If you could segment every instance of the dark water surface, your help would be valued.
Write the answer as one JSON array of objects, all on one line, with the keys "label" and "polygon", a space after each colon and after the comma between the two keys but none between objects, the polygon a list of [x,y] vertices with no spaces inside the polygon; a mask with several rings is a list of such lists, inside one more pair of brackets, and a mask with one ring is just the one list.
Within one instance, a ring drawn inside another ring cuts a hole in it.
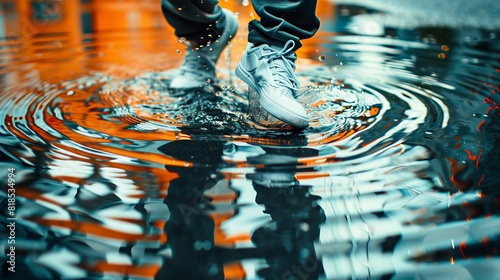
[{"label": "dark water surface", "polygon": [[[301,98],[311,117],[310,127],[302,132],[268,130],[251,117],[247,87],[232,74],[245,43],[234,43],[219,61],[221,81],[198,92],[171,92],[167,86],[182,58],[182,49],[162,36],[168,29],[86,35],[75,48],[62,34],[25,40],[5,38],[0,45],[0,156],[1,200],[2,279],[201,279],[500,279],[500,175],[500,95],[500,27],[487,14],[462,12],[468,20],[451,22],[425,6],[431,22],[422,21],[418,9],[398,21],[379,5],[355,5],[349,1],[338,1],[336,19],[323,19],[322,31],[305,45],[297,70],[303,91]],[[10,230],[8,226],[15,220],[15,273],[9,272]],[[15,176],[15,210],[9,207],[9,177]],[[482,1],[492,6],[492,18],[497,19],[495,2]]]}]

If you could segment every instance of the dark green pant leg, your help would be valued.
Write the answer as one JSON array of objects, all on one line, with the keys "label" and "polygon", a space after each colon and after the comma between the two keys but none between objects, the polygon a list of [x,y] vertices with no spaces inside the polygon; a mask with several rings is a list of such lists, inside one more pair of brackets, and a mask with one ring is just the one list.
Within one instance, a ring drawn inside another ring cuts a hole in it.
[{"label": "dark green pant leg", "polygon": [[217,27],[216,21],[223,21],[223,14],[222,10],[218,5],[219,0],[162,0],[162,11],[167,21],[175,30],[175,35],[178,37],[183,37],[190,41],[194,41],[202,43],[210,41],[210,38],[217,38],[220,33]]},{"label": "dark green pant leg", "polygon": [[295,50],[302,46],[300,40],[312,37],[319,28],[320,23],[316,13],[316,8],[317,0],[252,0],[253,6],[256,12],[260,17],[260,21],[254,20],[249,23],[249,34],[248,38],[249,42],[257,45],[270,43],[284,46],[287,41],[292,40],[295,42]]}]

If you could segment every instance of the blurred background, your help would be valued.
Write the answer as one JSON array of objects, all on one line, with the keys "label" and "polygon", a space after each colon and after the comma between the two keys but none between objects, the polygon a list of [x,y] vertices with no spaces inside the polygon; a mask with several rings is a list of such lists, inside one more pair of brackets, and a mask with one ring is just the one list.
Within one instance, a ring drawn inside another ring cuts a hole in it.
[{"label": "blurred background", "polygon": [[2,1],[2,29],[0,34],[4,37],[20,36],[25,37],[56,33],[65,34],[72,38],[81,38],[82,34],[113,30],[160,28],[165,26],[160,7],[160,1],[96,1],[86,0],[78,1],[56,0],[44,0],[42,1]]}]

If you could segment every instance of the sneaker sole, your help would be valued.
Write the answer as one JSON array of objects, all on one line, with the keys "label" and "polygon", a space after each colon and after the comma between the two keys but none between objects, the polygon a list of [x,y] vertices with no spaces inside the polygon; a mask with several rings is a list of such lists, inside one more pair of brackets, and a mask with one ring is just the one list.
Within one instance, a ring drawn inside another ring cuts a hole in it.
[{"label": "sneaker sole", "polygon": [[281,106],[281,104],[275,102],[267,93],[262,91],[256,84],[251,74],[242,67],[239,63],[235,71],[237,76],[247,84],[255,91],[259,94],[259,101],[261,106],[270,114],[278,119],[291,125],[298,128],[304,128],[308,127],[308,118],[297,114],[295,112],[287,110]]}]

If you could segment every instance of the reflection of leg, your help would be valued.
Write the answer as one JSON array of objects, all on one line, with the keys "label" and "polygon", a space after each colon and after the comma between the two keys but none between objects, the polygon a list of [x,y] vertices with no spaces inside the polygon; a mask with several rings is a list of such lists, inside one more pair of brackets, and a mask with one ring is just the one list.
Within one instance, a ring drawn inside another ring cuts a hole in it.
[{"label": "reflection of leg", "polygon": [[257,193],[255,202],[264,206],[266,211],[273,219],[272,223],[260,228],[253,232],[251,239],[258,249],[263,250],[267,248],[272,249],[280,254],[269,254],[265,256],[269,267],[258,272],[264,279],[318,279],[322,270],[321,264],[316,257],[314,245],[319,238],[319,227],[325,220],[323,211],[317,204],[319,197],[310,194],[308,187],[303,186],[273,187],[261,186],[252,182]]},{"label": "reflection of leg", "polygon": [[171,213],[163,228],[167,237],[167,246],[171,251],[171,257],[164,257],[164,262],[155,279],[223,279],[223,268],[215,244],[215,223],[209,214],[212,207],[210,199],[203,193],[225,177],[217,171],[221,163],[224,142],[212,141],[185,141],[181,140],[166,143],[158,148],[161,153],[181,161],[191,161],[193,166],[165,166],[168,171],[177,174],[178,178],[171,180],[169,186],[168,193],[164,201]]},{"label": "reflection of leg", "polygon": [[237,20],[233,13],[227,10],[222,10],[218,5],[218,0],[162,0],[162,6],[163,12],[167,21],[174,27],[176,36],[186,38],[188,45],[184,62],[180,69],[180,73],[173,80],[170,86],[174,89],[184,89],[200,87],[208,83],[212,83],[216,78],[215,67],[218,59],[222,51],[232,39],[236,33],[238,27]]},{"label": "reflection of leg", "polygon": [[261,21],[255,20],[251,21],[249,25],[249,41],[255,45],[264,44],[277,45],[282,47],[290,40],[294,40],[296,50],[301,46],[300,40],[312,37],[319,28],[319,20],[315,14],[317,0],[297,0],[293,1],[281,0],[253,0],[253,5],[256,12],[261,17]]}]

